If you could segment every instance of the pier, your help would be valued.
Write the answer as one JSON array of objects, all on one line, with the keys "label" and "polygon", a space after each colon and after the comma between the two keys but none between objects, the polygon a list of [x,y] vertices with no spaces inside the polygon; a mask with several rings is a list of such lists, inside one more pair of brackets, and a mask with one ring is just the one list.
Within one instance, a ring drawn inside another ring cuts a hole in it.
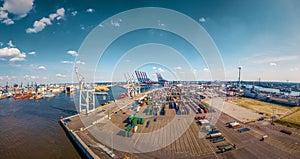
[{"label": "pier", "polygon": [[[113,113],[114,112],[121,110],[127,107],[132,105],[135,100],[137,100],[153,91],[154,90],[139,94],[133,98],[128,97],[110,102],[103,106],[95,108],[91,111],[87,113],[83,112],[69,117],[61,118],[59,122],[72,142],[76,145],[77,149],[81,152],[82,157],[90,159],[95,158],[93,159],[106,158],[114,158],[114,155],[111,150],[102,144],[95,141],[92,137],[87,130],[104,120],[108,120]],[[99,148],[101,149],[101,153],[96,154],[92,149]],[[105,155],[101,154],[104,153]]]},{"label": "pier", "polygon": [[[212,158],[244,158],[247,156],[261,158],[273,158],[265,154],[273,154],[273,156],[288,158],[294,158],[300,154],[300,147],[294,141],[300,142],[299,134],[298,130],[277,125],[273,126],[268,121],[261,121],[248,123],[248,119],[255,121],[261,116],[255,112],[248,109],[243,109],[244,113],[240,113],[241,108],[233,104],[225,103],[226,108],[222,111],[223,101],[218,97],[212,101],[213,106],[209,114],[196,114],[200,97],[197,92],[198,87],[189,85],[182,88],[182,98],[183,106],[190,110],[190,115],[183,114],[178,115],[175,109],[169,108],[165,109],[165,115],[152,116],[146,113],[151,104],[142,106],[139,111],[133,111],[130,107],[135,101],[147,96],[151,96],[155,95],[154,102],[161,100],[170,89],[166,88],[157,89],[139,94],[133,98],[129,97],[114,101],[102,106],[87,114],[83,113],[61,119],[60,122],[69,137],[80,151],[84,158],[147,158]],[[201,132],[208,127],[200,125],[193,117],[198,116],[206,116],[210,123],[225,136],[226,140],[216,143],[212,142],[206,138],[206,132]],[[146,115],[146,123],[138,125],[138,129],[126,135],[125,128],[127,118],[134,113],[138,116]],[[249,132],[240,133],[235,129],[225,127],[227,122],[238,121],[242,127],[252,128]],[[217,145],[235,144],[238,148],[232,152],[218,153]],[[285,129],[294,133],[287,138],[282,136],[281,129]],[[264,134],[269,136],[264,143],[260,139]],[[202,94],[209,94],[210,90],[203,90]],[[119,150],[127,146],[129,151]],[[210,104],[211,97],[207,97],[206,101]],[[155,149],[157,145],[164,146]],[[236,110],[241,114],[236,115]],[[214,119],[209,117],[214,115]],[[146,124],[149,120],[151,124]],[[150,150],[145,153],[144,150]],[[212,122],[217,119],[216,123]],[[113,142],[117,140],[117,144]]]}]

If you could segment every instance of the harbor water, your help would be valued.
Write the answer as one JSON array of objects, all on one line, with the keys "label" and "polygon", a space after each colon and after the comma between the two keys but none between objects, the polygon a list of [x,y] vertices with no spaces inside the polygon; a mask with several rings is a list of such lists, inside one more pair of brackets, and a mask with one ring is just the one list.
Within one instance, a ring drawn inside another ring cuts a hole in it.
[{"label": "harbor water", "polygon": [[[15,100],[11,98],[0,100],[0,159],[22,159],[26,158],[31,159],[50,159],[67,158],[73,159],[80,158],[79,154],[68,138],[58,122],[61,117],[65,117],[73,115],[77,113],[74,102],[73,95],[69,95],[62,93],[48,99],[35,100],[23,99]],[[127,90],[120,88],[115,88],[109,91],[109,96],[104,101],[102,97],[97,97],[97,103],[102,104],[110,100],[119,98],[119,94],[123,93]]]},{"label": "harbor water", "polygon": [[71,95],[60,94],[52,98],[45,100],[40,100],[36,101],[27,99],[23,100],[15,100],[11,98],[0,100],[0,158],[7,159],[30,158],[30,159],[41,158],[45,159],[64,158],[80,158],[78,153],[60,126],[58,122],[61,116],[69,116],[76,113],[72,97]]},{"label": "harbor water", "polygon": [[[282,94],[286,95],[295,96],[300,96],[300,92],[291,91],[290,93],[286,92],[280,92],[280,90],[278,89],[272,88],[268,88],[257,86],[254,87],[260,91],[272,93]],[[253,85],[245,85],[247,89],[248,87],[249,89],[253,87]]]}]

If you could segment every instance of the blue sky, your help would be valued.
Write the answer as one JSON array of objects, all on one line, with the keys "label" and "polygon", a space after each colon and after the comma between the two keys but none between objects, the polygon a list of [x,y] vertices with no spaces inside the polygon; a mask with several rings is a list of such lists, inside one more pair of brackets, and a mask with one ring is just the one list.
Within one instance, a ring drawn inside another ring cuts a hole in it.
[{"label": "blue sky", "polygon": [[[111,33],[123,27],[123,23],[127,19],[108,20],[111,16],[131,9],[143,7],[161,7],[177,11],[191,18],[205,29],[211,37],[219,50],[221,58],[223,62],[226,80],[237,80],[237,67],[242,65],[242,80],[249,80],[278,81],[300,81],[300,44],[300,23],[299,12],[300,2],[296,0],[266,0],[242,1],[238,0],[224,1],[188,1],[165,0],[161,1],[136,1],[132,0],[124,1],[43,0],[1,0],[0,5],[0,85],[6,83],[35,82],[40,83],[71,82],[74,63],[78,66],[81,73],[86,76],[95,73],[95,81],[124,80],[123,74],[138,69],[147,72],[151,79],[156,80],[154,74],[159,71],[166,79],[199,80],[212,80],[209,65],[218,65],[213,63],[207,64],[207,62],[187,40],[173,33],[163,30],[150,28],[146,29],[136,30],[121,36],[108,47],[99,61],[98,65],[88,68],[90,60],[95,57],[84,58],[80,48],[88,35],[95,28],[99,28],[99,24],[107,19],[115,30],[111,29]],[[152,55],[163,58],[162,54],[166,55],[170,54],[170,58],[157,62],[142,60]],[[158,25],[167,29],[171,27],[159,21],[161,17],[157,16]],[[170,17],[173,22],[183,25],[176,17]],[[144,21],[137,21],[135,25],[139,25]],[[134,66],[139,61],[143,61],[144,63]],[[186,30],[193,32],[187,25]],[[132,15],[133,19],[141,15]],[[98,38],[105,40],[105,36]]]}]

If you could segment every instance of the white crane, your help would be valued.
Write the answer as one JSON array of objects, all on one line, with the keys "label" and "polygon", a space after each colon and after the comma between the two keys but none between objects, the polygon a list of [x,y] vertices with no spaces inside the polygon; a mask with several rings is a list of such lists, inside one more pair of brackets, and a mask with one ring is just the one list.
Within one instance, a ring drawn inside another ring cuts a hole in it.
[{"label": "white crane", "polygon": [[95,92],[95,90],[93,89],[89,89],[86,83],[85,78],[81,75],[80,75],[77,67],[74,68],[78,80],[79,82],[80,95],[79,100],[79,112],[85,111],[86,113],[87,114],[94,111],[95,109],[95,104],[96,106],[95,99],[95,95],[97,94],[108,95],[107,92]]},{"label": "white crane", "polygon": [[75,71],[79,84],[80,91],[81,90],[86,88],[85,81],[84,77],[83,76],[79,74],[78,69],[78,67],[73,68],[75,69]]}]

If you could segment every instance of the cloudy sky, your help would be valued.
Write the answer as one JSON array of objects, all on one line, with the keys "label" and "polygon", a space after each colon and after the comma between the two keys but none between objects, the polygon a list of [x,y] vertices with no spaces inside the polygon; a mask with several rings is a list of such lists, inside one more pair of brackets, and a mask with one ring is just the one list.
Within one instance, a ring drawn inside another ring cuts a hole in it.
[{"label": "cloudy sky", "polygon": [[[56,0],[0,0],[0,85],[7,83],[33,82],[42,83],[71,82],[74,64],[78,66],[82,75],[93,73],[95,81],[124,80],[124,73],[136,70],[146,71],[152,80],[156,80],[155,73],[160,72],[166,79],[199,80],[212,80],[210,67],[218,64],[207,61],[201,52],[194,47],[185,39],[176,34],[167,31],[171,26],[163,21],[164,15],[155,14],[158,26],[163,29],[152,28],[138,29],[120,36],[108,46],[101,57],[93,50],[84,50],[84,42],[92,32],[100,28],[111,28],[104,34],[98,35],[96,44],[106,40],[108,36],[125,27],[132,26],[138,26],[147,23],[147,19],[137,20],[144,15],[133,14],[128,18],[109,19],[114,15],[132,9],[143,7],[161,7],[176,11],[189,17],[207,32],[218,48],[224,68],[226,80],[237,80],[237,67],[242,65],[242,80],[249,80],[278,81],[295,81],[300,82],[300,17],[300,1],[294,0],[266,0],[242,1],[238,0],[226,1],[217,0],[207,1],[190,0],[184,1],[175,0],[153,1],[138,1],[132,0],[118,1],[114,0],[110,1]],[[170,17],[173,26],[183,26],[183,21],[174,17]],[[145,60],[153,56],[157,58],[154,62]],[[192,33],[196,32],[187,25],[185,29]],[[89,55],[86,59],[84,53],[90,51],[95,55]],[[134,23],[126,24],[129,19],[137,19]],[[90,63],[96,59],[98,63]],[[195,38],[201,38],[195,33]],[[140,61],[141,64],[133,65]],[[126,66],[135,66],[131,68]]]}]

